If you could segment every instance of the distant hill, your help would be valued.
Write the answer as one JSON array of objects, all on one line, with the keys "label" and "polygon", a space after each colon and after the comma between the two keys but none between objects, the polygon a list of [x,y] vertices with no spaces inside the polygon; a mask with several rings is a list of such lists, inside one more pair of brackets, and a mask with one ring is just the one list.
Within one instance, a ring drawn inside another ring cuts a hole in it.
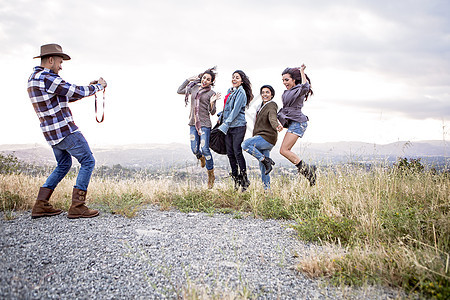
[{"label": "distant hill", "polygon": [[439,156],[448,156],[450,153],[450,142],[438,141],[424,141],[412,142],[401,141],[384,145],[358,142],[345,142],[323,143],[311,144],[308,148],[313,152],[320,154],[332,153],[336,155],[366,155],[373,156],[371,155],[386,156],[416,156],[420,157]]},{"label": "distant hill", "polygon": [[[442,165],[449,162],[450,148],[448,142],[434,140],[413,142],[401,141],[384,145],[359,142],[298,143],[293,150],[306,160],[324,164],[348,162],[370,162],[374,160],[386,160],[392,162],[399,157],[420,158],[426,163]],[[196,158],[192,155],[189,145],[177,143],[169,144],[141,144],[123,145],[92,148],[98,166],[102,165],[111,166],[119,164],[125,167],[152,168],[161,168],[180,167],[196,163]],[[8,145],[0,145],[0,152],[7,153],[14,153],[20,160],[38,165],[55,164],[51,147],[39,144],[20,144]],[[279,154],[279,145],[272,150],[271,155],[278,165],[290,165],[288,161]],[[216,165],[227,165],[227,160],[226,156],[213,153]],[[250,165],[256,165],[256,161],[245,154]]]}]

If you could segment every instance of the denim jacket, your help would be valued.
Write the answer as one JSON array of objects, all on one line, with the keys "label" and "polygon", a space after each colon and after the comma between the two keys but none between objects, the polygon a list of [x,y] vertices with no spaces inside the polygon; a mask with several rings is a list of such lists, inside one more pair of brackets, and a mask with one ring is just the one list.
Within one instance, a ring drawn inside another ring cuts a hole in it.
[{"label": "denim jacket", "polygon": [[[245,107],[247,103],[247,97],[245,92],[242,86],[239,86],[228,98],[223,111],[217,115],[222,117],[223,123],[217,128],[226,134],[229,128],[235,127],[246,126],[245,111]],[[229,88],[227,94],[233,90]]]}]

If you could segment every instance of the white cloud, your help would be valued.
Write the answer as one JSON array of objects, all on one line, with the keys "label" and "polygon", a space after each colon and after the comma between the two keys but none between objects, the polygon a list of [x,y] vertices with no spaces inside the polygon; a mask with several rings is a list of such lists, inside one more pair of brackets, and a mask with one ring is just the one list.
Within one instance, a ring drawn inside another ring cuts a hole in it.
[{"label": "white cloud", "polygon": [[[450,5],[445,1],[339,1],[239,1],[213,2],[191,1],[62,1],[0,0],[0,63],[7,71],[0,75],[0,82],[8,87],[2,99],[15,99],[3,104],[7,112],[26,112],[15,133],[2,134],[0,142],[44,140],[35,134],[36,120],[30,107],[24,87],[26,79],[37,60],[30,59],[37,54],[42,43],[58,42],[73,59],[64,63],[61,76],[70,82],[84,84],[102,75],[108,82],[106,122],[98,126],[93,119],[93,102],[88,99],[72,104],[75,120],[87,137],[100,143],[187,141],[187,110],[176,90],[185,78],[218,64],[219,73],[215,90],[224,93],[230,84],[231,72],[241,68],[251,77],[255,95],[263,83],[275,86],[279,105],[283,87],[279,75],[286,66],[298,66],[304,62],[313,84],[315,95],[305,106],[305,112],[320,121],[307,129],[316,140],[352,140],[362,138],[350,121],[360,115],[364,116],[359,126],[366,134],[373,123],[364,120],[377,119],[381,112],[387,118],[406,120],[390,130],[390,134],[375,137],[384,143],[393,137],[414,136],[421,140],[442,135],[429,132],[430,128],[449,119],[450,71]],[[15,114],[4,113],[0,125],[4,128],[16,122]],[[416,129],[406,125],[425,119],[436,125]],[[331,125],[343,119],[349,124],[345,131]]]}]

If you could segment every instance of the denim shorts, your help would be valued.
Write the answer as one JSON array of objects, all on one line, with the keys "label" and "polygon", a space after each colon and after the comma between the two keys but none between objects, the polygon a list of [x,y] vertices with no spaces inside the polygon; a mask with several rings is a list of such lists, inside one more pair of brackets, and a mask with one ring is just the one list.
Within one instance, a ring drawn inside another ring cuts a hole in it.
[{"label": "denim shorts", "polygon": [[293,133],[301,138],[306,130],[308,123],[306,122],[301,122],[303,123],[292,121],[290,121],[287,132]]}]

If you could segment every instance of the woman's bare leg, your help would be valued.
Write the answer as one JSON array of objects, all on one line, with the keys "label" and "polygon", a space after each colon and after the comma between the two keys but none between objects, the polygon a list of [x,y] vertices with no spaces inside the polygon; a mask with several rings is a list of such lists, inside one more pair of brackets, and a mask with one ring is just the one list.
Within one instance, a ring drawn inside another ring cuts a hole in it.
[{"label": "woman's bare leg", "polygon": [[287,159],[295,165],[297,165],[300,161],[301,160],[295,153],[291,151],[292,148],[295,144],[299,137],[293,133],[287,132],[286,133],[280,148],[280,154],[287,158]]}]

